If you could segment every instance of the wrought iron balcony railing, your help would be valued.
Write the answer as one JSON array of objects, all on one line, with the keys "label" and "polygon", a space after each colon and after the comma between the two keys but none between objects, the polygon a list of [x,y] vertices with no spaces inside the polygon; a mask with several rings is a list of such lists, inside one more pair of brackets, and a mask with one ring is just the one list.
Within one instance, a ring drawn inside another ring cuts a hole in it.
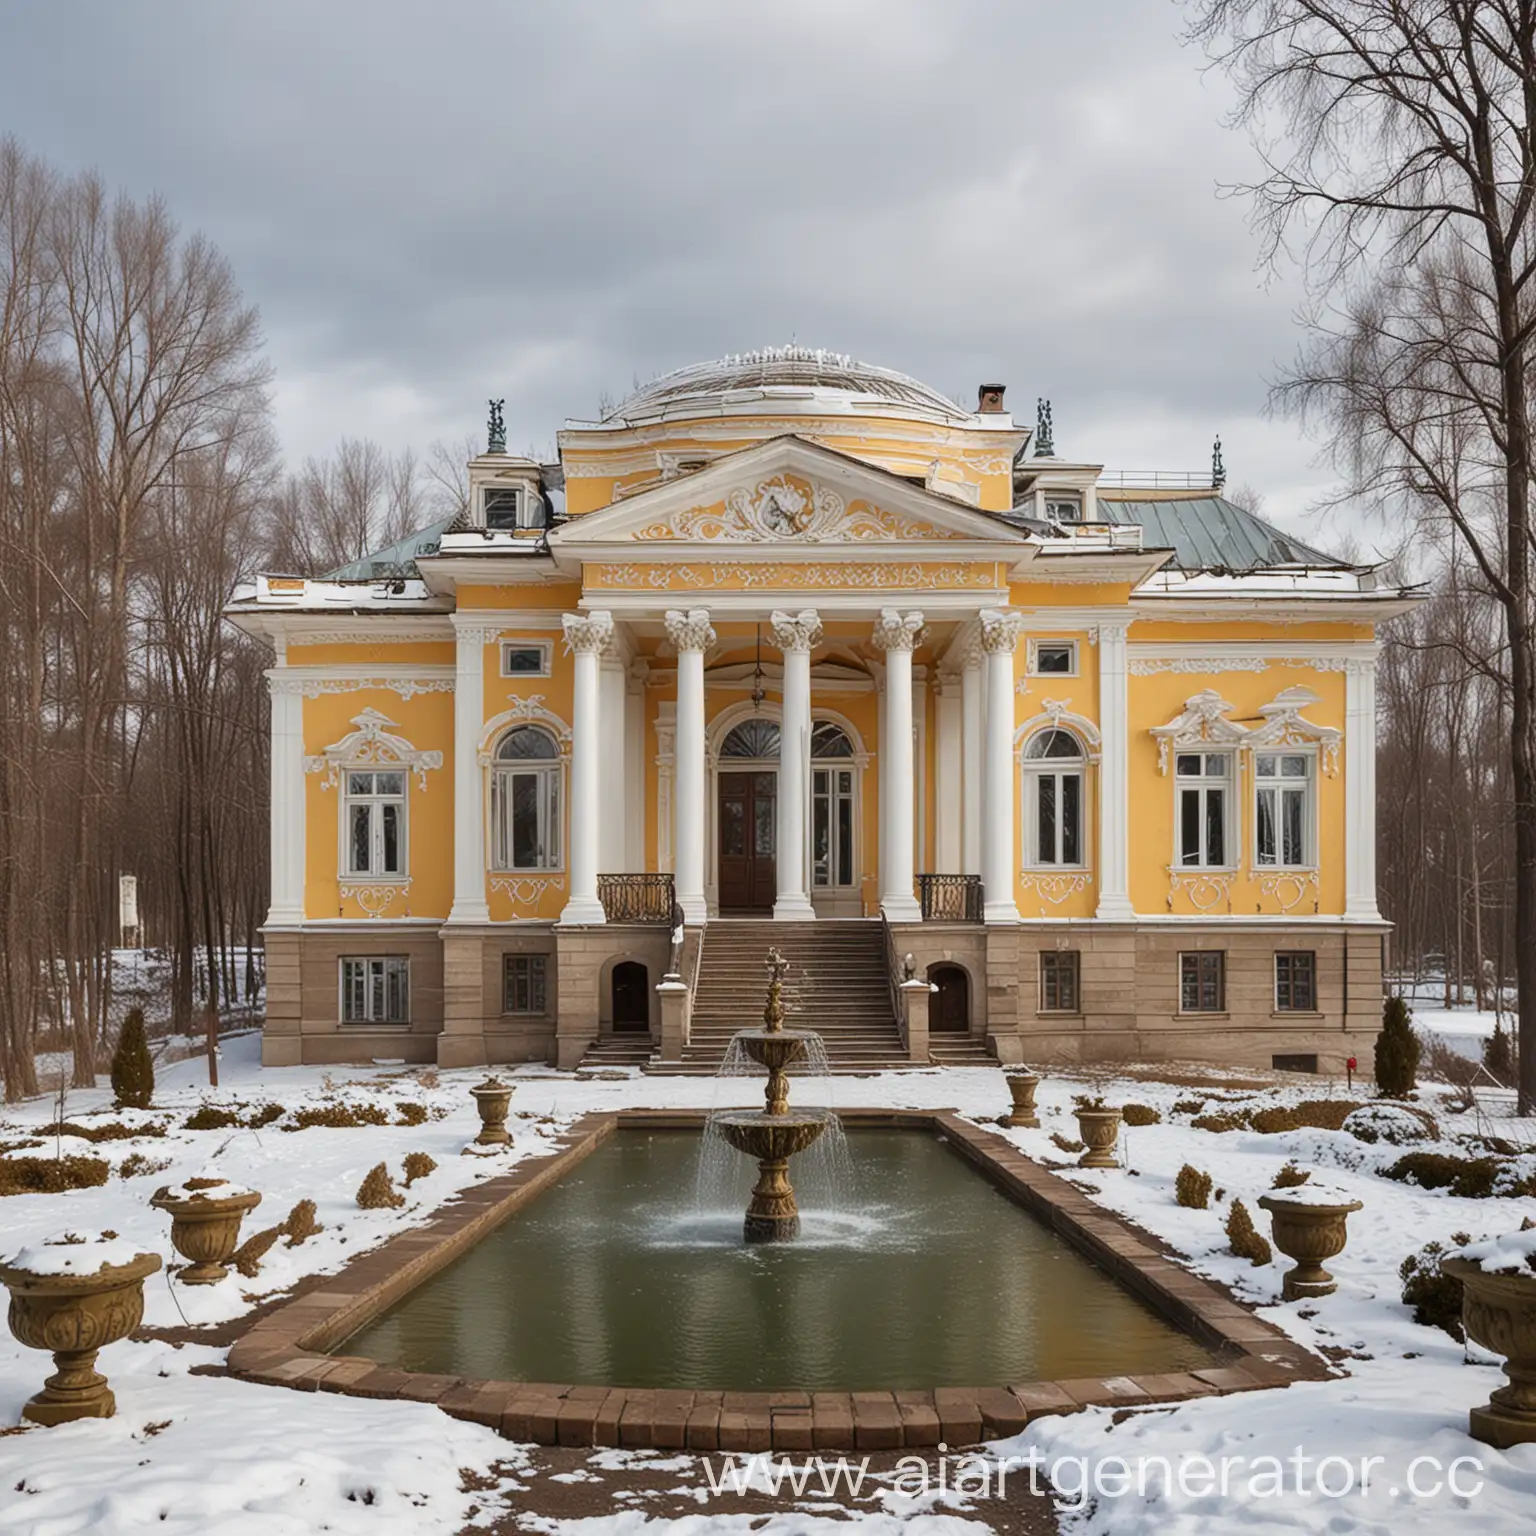
[{"label": "wrought iron balcony railing", "polygon": [[980,876],[967,874],[939,874],[925,873],[917,876],[919,900],[923,921],[981,922],[983,914],[983,893]]},{"label": "wrought iron balcony railing", "polygon": [[673,876],[669,873],[624,873],[620,874],[598,874],[598,895],[607,921],[668,924],[673,923],[675,905]]}]

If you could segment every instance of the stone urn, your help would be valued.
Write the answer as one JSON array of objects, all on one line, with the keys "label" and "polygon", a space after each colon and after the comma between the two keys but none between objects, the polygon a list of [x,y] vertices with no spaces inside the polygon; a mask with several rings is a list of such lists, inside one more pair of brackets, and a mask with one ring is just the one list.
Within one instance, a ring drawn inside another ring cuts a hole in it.
[{"label": "stone urn", "polygon": [[506,1125],[513,1085],[492,1076],[470,1090],[475,1100],[481,1123],[481,1130],[474,1140],[477,1146],[498,1146],[510,1143],[511,1137]]},{"label": "stone urn", "polygon": [[1116,1151],[1122,1117],[1122,1108],[1078,1105],[1075,1110],[1081,1140],[1087,1144],[1087,1150],[1079,1160],[1079,1166],[1090,1168],[1113,1168],[1117,1166]]},{"label": "stone urn", "polygon": [[238,1246],[242,1217],[262,1201],[259,1193],[218,1178],[190,1178],[183,1185],[161,1188],[151,1198],[150,1204],[172,1216],[171,1242],[178,1253],[189,1262],[176,1276],[183,1285],[215,1284],[228,1276],[227,1262]]},{"label": "stone urn", "polygon": [[1343,1252],[1347,1239],[1347,1215],[1362,1208],[1362,1203],[1341,1190],[1311,1181],[1299,1186],[1275,1189],[1259,1197],[1258,1204],[1271,1213],[1274,1246],[1297,1263],[1282,1279],[1282,1296],[1286,1301],[1333,1294],[1337,1283],[1321,1262]]},{"label": "stone urn", "polygon": [[1536,1443],[1536,1271],[1528,1257],[1517,1255],[1508,1268],[1485,1270],[1486,1255],[1502,1241],[1475,1244],[1442,1258],[1440,1268],[1463,1283],[1463,1321],[1466,1334],[1481,1346],[1506,1357],[1504,1369],[1509,1384],[1492,1392],[1488,1403],[1470,1410],[1471,1437],[1504,1450],[1518,1444]]},{"label": "stone urn", "polygon": [[1006,1073],[1005,1077],[1012,1100],[1011,1112],[1004,1118],[1003,1123],[1010,1128],[1039,1128],[1040,1122],[1036,1109],[1035,1098],[1041,1079],[1039,1075],[1029,1070],[1017,1070]]},{"label": "stone urn", "polygon": [[22,1409],[25,1419],[49,1426],[85,1418],[108,1418],[115,1413],[115,1398],[104,1376],[95,1370],[97,1351],[128,1336],[142,1321],[144,1306],[143,1281],[162,1266],[158,1254],[136,1253],[131,1245],[111,1240],[89,1242],[60,1241],[26,1249],[0,1267],[0,1280],[11,1292],[8,1319],[11,1332],[23,1346],[51,1351],[57,1369]]}]

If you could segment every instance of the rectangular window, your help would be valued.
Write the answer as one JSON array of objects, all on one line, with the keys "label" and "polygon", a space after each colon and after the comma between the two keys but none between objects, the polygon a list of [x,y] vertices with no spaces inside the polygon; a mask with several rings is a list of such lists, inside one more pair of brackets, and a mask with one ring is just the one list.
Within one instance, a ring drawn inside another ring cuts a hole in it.
[{"label": "rectangular window", "polygon": [[1075,498],[1052,498],[1045,501],[1045,512],[1048,520],[1059,523],[1079,524],[1082,520],[1082,502]]},{"label": "rectangular window", "polygon": [[486,488],[481,495],[485,521],[484,526],[490,530],[508,531],[534,526],[528,519],[528,502],[522,490],[507,488]]},{"label": "rectangular window", "polygon": [[342,1022],[349,1024],[403,1024],[409,1021],[409,961],[405,956],[366,956],[341,958]]},{"label": "rectangular window", "polygon": [[1311,808],[1312,756],[1304,753],[1261,752],[1255,755],[1255,857],[1257,865],[1269,867],[1311,867]]},{"label": "rectangular window", "polygon": [[504,960],[504,993],[503,1012],[509,1014],[546,1014],[546,996],[547,957],[543,955],[505,955]]},{"label": "rectangular window", "polygon": [[1275,956],[1275,1011],[1291,1011],[1314,1012],[1317,1008],[1315,953],[1308,951],[1277,952]]},{"label": "rectangular window", "polygon": [[385,878],[404,876],[406,866],[405,809],[406,774],[402,771],[347,771],[344,808],[345,846],[344,871],[347,876]]},{"label": "rectangular window", "polygon": [[1032,642],[1030,648],[1031,672],[1040,675],[1076,676],[1078,671],[1076,641],[1053,642],[1039,641]]},{"label": "rectangular window", "polygon": [[1225,954],[1219,950],[1180,953],[1180,1011],[1186,1013],[1225,1011],[1224,985],[1225,975]]},{"label": "rectangular window", "polygon": [[1178,863],[1182,866],[1228,868],[1228,815],[1232,754],[1224,752],[1180,752],[1176,759]]},{"label": "rectangular window", "polygon": [[551,649],[548,641],[512,641],[503,643],[501,649],[501,674],[506,677],[549,676]]},{"label": "rectangular window", "polygon": [[853,883],[854,788],[852,770],[817,766],[812,771],[812,883],[815,888],[847,887]]},{"label": "rectangular window", "polygon": [[1077,1013],[1079,1009],[1079,951],[1041,951],[1040,960],[1040,1011]]}]

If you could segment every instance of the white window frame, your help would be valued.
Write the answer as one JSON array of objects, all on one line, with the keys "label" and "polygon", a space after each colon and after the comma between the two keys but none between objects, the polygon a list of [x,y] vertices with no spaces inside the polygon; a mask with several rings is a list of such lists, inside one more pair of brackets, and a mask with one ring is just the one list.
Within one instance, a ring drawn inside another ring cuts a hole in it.
[{"label": "white window frame", "polygon": [[[1088,805],[1088,773],[1089,759],[1086,745],[1076,733],[1061,725],[1049,725],[1025,738],[1019,753],[1021,780],[1021,839],[1022,867],[1029,871],[1084,870],[1090,867],[1091,859],[1089,840],[1091,818]],[[1055,838],[1058,852],[1063,842],[1062,781],[1068,777],[1078,778],[1078,837],[1079,859],[1073,862],[1042,860],[1038,843],[1039,781],[1048,775],[1057,781],[1057,812]],[[1030,758],[1027,751],[1032,742],[1054,731],[1060,731],[1074,740],[1078,748],[1077,758]]]},{"label": "white window frame", "polygon": [[[1175,744],[1173,748],[1174,764],[1173,870],[1233,870],[1237,868],[1235,816],[1238,754],[1235,747],[1227,746],[1212,748],[1204,744],[1184,746]],[[1208,822],[1205,805],[1205,795],[1201,792],[1200,827],[1201,859],[1188,863],[1183,856],[1183,800],[1186,791],[1203,791],[1218,787],[1224,791],[1222,827],[1225,859],[1218,864],[1209,860],[1205,832]],[[1227,772],[1221,776],[1208,776],[1203,771],[1204,760],[1213,756],[1224,756],[1227,761]],[[1198,755],[1202,761],[1202,774],[1186,776],[1179,771],[1180,758]]]},{"label": "white window frame", "polygon": [[[1048,638],[1042,639],[1031,638],[1028,642],[1028,661],[1027,668],[1030,675],[1052,678],[1077,677],[1079,673],[1080,658],[1079,643],[1076,639],[1061,640]],[[1070,665],[1067,671],[1042,672],[1039,666],[1038,655],[1040,648],[1057,649],[1064,648],[1070,651]]]},{"label": "white window frame", "polygon": [[[514,680],[538,677],[546,678],[551,676],[552,658],[552,642],[546,638],[502,638],[499,648],[500,676]],[[513,672],[508,667],[508,652],[537,650],[541,657],[539,670],[531,672]]]},{"label": "white window frame", "polygon": [[[813,758],[811,765],[810,865],[812,889],[822,891],[846,891],[858,888],[861,879],[858,853],[860,814],[860,776],[856,756],[840,758]],[[832,843],[829,859],[831,880],[818,884],[814,844],[816,803],[819,798],[826,798],[828,805],[829,825]],[[841,882],[837,879],[838,851],[836,844],[838,802],[845,799],[850,803],[849,881]],[[815,787],[818,772],[826,772],[831,782],[827,796],[819,797]],[[833,776],[843,772],[849,774],[851,786],[846,795],[836,788]]]},{"label": "white window frame", "polygon": [[[1081,496],[1046,491],[1043,498],[1043,505],[1046,520],[1061,526],[1081,526],[1084,520],[1084,502]],[[1073,513],[1069,516],[1063,516],[1052,511],[1053,507],[1058,508],[1069,507]]]},{"label": "white window frame", "polygon": [[[565,864],[567,787],[565,783],[565,764],[559,753],[560,744],[551,731],[541,725],[520,722],[499,733],[491,752],[491,784],[487,799],[489,864],[493,873],[522,874],[564,872]],[[510,819],[502,820],[510,817],[510,778],[528,773],[538,777],[536,815],[540,818],[539,839],[542,852],[539,863],[518,866],[510,862],[512,830]],[[497,755],[501,742],[514,731],[531,728],[548,737],[556,752],[553,757],[503,761]],[[548,853],[551,829],[554,835],[554,855]]]},{"label": "white window frame", "polygon": [[[489,531],[508,532],[531,529],[537,526],[532,520],[534,500],[525,486],[517,485],[493,484],[480,487],[480,502],[481,526]],[[516,512],[511,528],[502,527],[492,530],[488,520],[489,514],[489,500],[492,495],[500,495],[509,494],[516,497]]]},{"label": "white window frame", "polygon": [[[338,957],[338,1020],[345,1027],[407,1028],[411,1021],[410,957],[401,955],[352,955]],[[389,978],[392,967],[401,980],[403,1003],[403,1016],[397,1018],[375,1017],[372,1011],[376,987],[380,988],[384,1004],[383,1013],[388,1014]],[[348,1016],[348,967],[367,967],[363,980],[364,1015],[353,1019]],[[376,967],[378,973],[376,979],[373,973]]]},{"label": "white window frame", "polygon": [[[340,838],[339,867],[342,878],[350,884],[368,882],[395,883],[409,878],[409,768],[404,764],[358,764],[341,766]],[[362,871],[353,867],[351,828],[353,806],[362,803],[370,807],[370,845],[375,861],[374,867]],[[384,848],[383,807],[388,804],[399,804],[398,846],[400,867],[395,871],[380,868]],[[389,773],[398,775],[403,782],[399,795],[355,794],[352,789],[352,775]]]},{"label": "white window frame", "polygon": [[[1316,788],[1318,763],[1316,748],[1290,747],[1255,748],[1252,753],[1252,809],[1251,854],[1254,871],[1275,872],[1316,869],[1318,865],[1317,798]],[[1279,812],[1284,790],[1287,785],[1300,787],[1303,802],[1302,833],[1304,842],[1303,860],[1289,864],[1278,857],[1283,850],[1282,823]],[[1265,788],[1276,791],[1276,860],[1262,861],[1260,854],[1259,796]],[[1288,780],[1278,775],[1262,781],[1259,774],[1259,760],[1266,758],[1300,757],[1306,760],[1307,770],[1305,778]]]}]

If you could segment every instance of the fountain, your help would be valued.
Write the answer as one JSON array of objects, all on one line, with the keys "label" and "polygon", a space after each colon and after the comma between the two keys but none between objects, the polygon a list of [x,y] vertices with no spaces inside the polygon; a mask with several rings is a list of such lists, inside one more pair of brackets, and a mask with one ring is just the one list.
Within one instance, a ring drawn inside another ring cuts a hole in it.
[{"label": "fountain", "polygon": [[760,1173],[744,1218],[743,1235],[747,1243],[786,1241],[799,1235],[800,1216],[788,1174],[789,1159],[815,1142],[827,1129],[831,1118],[826,1111],[789,1111],[788,1069],[821,1042],[813,1031],[785,1030],[782,979],[789,965],[777,948],[770,950],[766,961],[770,976],[763,1028],[737,1032],[732,1048],[768,1071],[764,1111],[722,1111],[711,1116],[710,1128],[738,1151],[758,1160]]}]

